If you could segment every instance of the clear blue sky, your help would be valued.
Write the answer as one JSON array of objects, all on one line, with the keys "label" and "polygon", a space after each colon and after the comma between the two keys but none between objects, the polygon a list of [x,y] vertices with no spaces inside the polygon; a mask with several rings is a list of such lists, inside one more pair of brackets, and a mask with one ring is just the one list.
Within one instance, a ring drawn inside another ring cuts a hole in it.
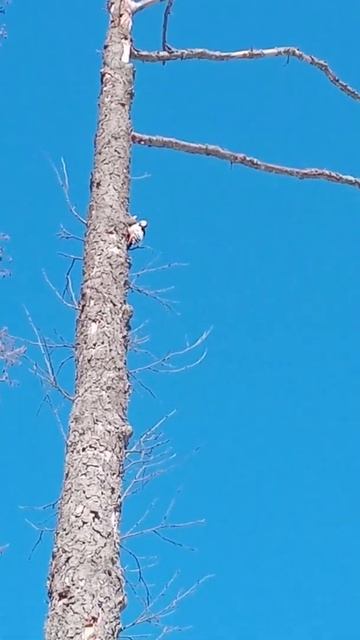
[{"label": "clear blue sky", "polygon": [[[360,399],[360,193],[350,188],[265,175],[200,157],[188,157],[162,150],[134,149],[133,176],[150,173],[150,178],[133,182],[132,210],[150,220],[148,243],[163,260],[187,262],[190,266],[156,279],[156,284],[175,284],[180,316],[172,315],[143,299],[135,300],[138,322],[148,319],[156,354],[181,345],[213,324],[208,357],[200,367],[180,376],[146,378],[157,397],[154,401],[140,388],[133,394],[131,419],[138,432],[174,408],[179,411],[168,426],[175,447],[182,458],[199,445],[201,450],[154,489],[164,506],[179,485],[184,487],[175,514],[178,519],[207,518],[207,528],[186,533],[186,539],[200,549],[195,555],[163,547],[163,563],[151,579],[158,585],[178,567],[184,572],[179,583],[185,586],[206,573],[216,576],[185,604],[174,622],[195,627],[185,635],[188,640],[358,640],[360,632]],[[100,55],[106,21],[104,1],[64,0],[25,2],[14,0],[6,18],[9,39],[1,49],[0,231],[11,235],[12,278],[1,283],[1,321],[13,334],[31,337],[23,304],[48,336],[56,329],[71,339],[73,321],[44,283],[42,269],[61,287],[65,265],[56,251],[66,250],[55,236],[60,224],[73,225],[47,159],[66,157],[74,199],[80,210],[86,211],[99,79]],[[139,131],[222,145],[272,161],[301,166],[322,166],[360,176],[359,145],[360,105],[345,97],[312,68],[283,59],[222,65],[200,62],[137,66],[134,123]],[[1,519],[0,542],[11,544],[1,562],[0,640],[39,640],[46,608],[45,583],[52,539],[47,537],[28,560],[37,533],[24,521],[43,517],[18,508],[56,500],[62,475],[63,444],[49,409],[38,411],[42,391],[23,365],[16,373],[20,387],[0,390],[1,447],[0,452]],[[225,49],[293,45],[328,60],[339,75],[360,89],[358,54],[360,8],[355,0],[313,2],[214,0],[177,0],[170,29],[174,45]],[[162,7],[155,7],[137,17],[136,46],[151,49],[159,44]],[[146,504],[147,496],[127,513],[128,520]],[[154,255],[143,251],[135,256],[139,266]]]}]

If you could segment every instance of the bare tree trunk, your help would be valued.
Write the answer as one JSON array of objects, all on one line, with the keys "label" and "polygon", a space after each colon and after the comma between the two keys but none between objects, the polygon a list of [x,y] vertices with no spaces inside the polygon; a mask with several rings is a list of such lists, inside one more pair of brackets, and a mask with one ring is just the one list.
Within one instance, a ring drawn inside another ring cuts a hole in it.
[{"label": "bare tree trunk", "polygon": [[127,423],[129,388],[126,358],[131,310],[126,301],[128,273],[127,243],[130,147],[130,110],[133,91],[133,67],[129,63],[132,14],[127,0],[112,0],[109,7],[110,21],[104,49],[98,124],[95,142],[95,159],[91,185],[91,196],[85,246],[84,267],[80,309],[77,326],[75,399],[70,419],[64,483],[49,580],[49,613],[46,632],[46,640],[89,640],[116,640],[119,629],[119,615],[125,604],[124,585],[119,560],[119,519],[121,508],[121,477],[126,446],[131,430]]}]

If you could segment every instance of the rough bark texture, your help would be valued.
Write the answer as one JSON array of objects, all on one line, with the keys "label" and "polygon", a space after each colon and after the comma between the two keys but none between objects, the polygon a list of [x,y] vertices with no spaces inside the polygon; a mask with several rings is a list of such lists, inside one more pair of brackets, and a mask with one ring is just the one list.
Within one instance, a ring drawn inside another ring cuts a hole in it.
[{"label": "rough bark texture", "polygon": [[91,185],[91,196],[85,250],[82,292],[77,328],[76,367],[76,393],[70,421],[64,483],[49,579],[49,613],[46,631],[46,640],[116,640],[119,629],[119,615],[125,604],[124,585],[119,560],[119,519],[121,507],[121,478],[125,449],[131,431],[127,423],[127,411],[129,388],[126,360],[129,319],[132,311],[126,302],[128,270],[126,239],[128,215],[130,136],[130,111],[133,89],[133,67],[126,62],[130,39],[131,20],[125,0],[112,0],[109,7],[110,23],[104,50],[98,125],[95,142],[95,159]]}]

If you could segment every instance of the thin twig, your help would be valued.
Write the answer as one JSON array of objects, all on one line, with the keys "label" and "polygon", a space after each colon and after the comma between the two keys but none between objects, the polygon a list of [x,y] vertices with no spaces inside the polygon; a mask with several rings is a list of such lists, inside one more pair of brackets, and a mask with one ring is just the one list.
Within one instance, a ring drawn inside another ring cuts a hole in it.
[{"label": "thin twig", "polygon": [[142,585],[144,589],[145,593],[145,601],[147,606],[149,606],[150,600],[150,592],[147,584],[145,579],[144,579],[142,567],[141,563],[137,555],[133,551],[121,544],[121,549],[127,553],[133,558],[135,562],[138,575],[138,580]]},{"label": "thin twig", "polygon": [[[65,299],[64,295],[66,292],[66,287],[63,294],[60,293],[52,283],[49,279],[45,271],[43,269],[43,276],[46,282],[51,289],[55,294],[58,299],[66,306],[74,310],[78,310],[78,304],[76,300],[76,298],[74,302],[69,302]],[[71,289],[70,290],[72,294],[72,299],[74,299],[73,292]],[[68,277],[67,278],[67,287],[69,286]]]},{"label": "thin twig", "polygon": [[207,349],[205,349],[199,357],[194,361],[185,365],[177,366],[173,364],[173,360],[190,352],[202,345],[207,340],[212,330],[211,328],[206,331],[196,340],[192,343],[187,343],[185,347],[176,351],[170,352],[146,364],[130,370],[130,374],[139,374],[140,372],[149,371],[160,373],[178,373],[195,367],[203,361],[207,354]]},{"label": "thin twig", "polygon": [[169,287],[161,289],[155,290],[150,289],[144,286],[140,286],[130,283],[129,289],[134,293],[136,293],[152,299],[157,302],[169,311],[177,315],[178,315],[173,305],[177,304],[177,301],[165,298],[161,294],[174,290],[174,286]]},{"label": "thin twig", "polygon": [[165,9],[164,14],[162,32],[162,47],[163,51],[167,51],[171,50],[171,49],[168,44],[167,39],[168,25],[174,2],[174,0],[167,0],[167,5]]},{"label": "thin twig", "polygon": [[236,153],[218,146],[189,142],[173,138],[143,134],[132,132],[132,140],[134,144],[142,145],[159,148],[164,148],[184,152],[191,154],[207,156],[230,162],[232,164],[239,164],[255,170],[302,179],[315,180],[323,180],[339,184],[347,185],[353,187],[360,188],[360,178],[351,175],[347,175],[327,169],[315,168],[306,168],[302,169],[269,163],[242,153]]},{"label": "thin twig", "polygon": [[141,180],[146,179],[151,177],[151,174],[150,174],[146,172],[144,174],[137,176],[132,176],[131,179],[134,180]]},{"label": "thin twig", "polygon": [[[172,530],[188,528],[196,526],[205,525],[205,519],[199,519],[197,520],[180,523],[173,523],[161,522],[160,524],[140,530],[124,533],[121,539],[125,540],[136,537],[159,533],[164,530]],[[167,540],[167,541],[182,547],[187,548],[193,550],[192,548],[186,546],[181,543],[176,543],[171,540]]]},{"label": "thin twig", "polygon": [[[40,333],[33,321],[29,312],[24,305],[25,312],[30,325],[37,339],[36,346],[39,348],[43,358],[45,366],[45,370],[42,370],[37,363],[33,361],[28,357],[25,358],[31,362],[34,372],[40,379],[40,380],[56,390],[66,399],[72,402],[73,398],[59,383],[55,372],[49,347],[44,337],[40,335]],[[45,401],[46,397],[42,400]]]},{"label": "thin twig", "polygon": [[25,519],[26,522],[39,533],[38,537],[30,552],[28,559],[31,560],[32,557],[36,549],[41,542],[43,537],[44,533],[53,533],[55,530],[55,528],[41,527],[35,524],[29,520]]},{"label": "thin twig", "polygon": [[183,600],[192,595],[204,582],[213,577],[213,575],[208,575],[197,581],[187,589],[181,590],[164,605],[161,605],[157,610],[156,605],[164,602],[164,600],[169,594],[173,585],[179,576],[180,572],[176,571],[171,578],[167,581],[159,592],[135,619],[122,627],[122,632],[140,625],[147,624],[151,624],[161,629],[160,635],[156,637],[161,638],[168,633],[175,630],[180,631],[185,629],[180,627],[169,627],[164,624],[163,620],[174,613]]},{"label": "thin twig", "polygon": [[339,78],[330,67],[327,62],[310,54],[308,54],[296,47],[274,47],[262,49],[251,49],[229,52],[210,50],[201,48],[187,49],[173,49],[165,51],[152,51],[132,50],[132,58],[143,62],[162,63],[178,60],[190,60],[227,61],[235,61],[274,58],[277,57],[294,58],[317,69],[326,76],[329,81],[341,91],[356,101],[360,101],[360,92],[353,88],[348,84]]},{"label": "thin twig", "polygon": [[75,234],[74,234],[66,229],[63,225],[60,225],[60,230],[57,234],[57,235],[60,239],[69,240],[76,240],[82,243],[84,243],[84,238]]},{"label": "thin twig", "polygon": [[187,267],[189,263],[172,262],[174,263],[169,263],[161,265],[157,267],[145,267],[142,269],[136,272],[132,272],[132,274],[131,274],[133,278],[138,278],[143,275],[146,274],[153,273],[157,272],[174,268],[183,267]]},{"label": "thin twig", "polygon": [[60,160],[62,169],[62,174],[58,169],[54,163],[50,158],[49,161],[57,178],[59,184],[63,192],[66,203],[69,210],[76,219],[85,225],[87,224],[86,220],[77,212],[75,205],[71,201],[69,181],[66,164],[64,159],[62,156]]},{"label": "thin twig", "polygon": [[44,510],[51,509],[55,509],[55,508],[60,501],[60,498],[57,498],[55,501],[41,505],[36,506],[26,505],[19,505],[19,509],[26,510],[42,511]]}]

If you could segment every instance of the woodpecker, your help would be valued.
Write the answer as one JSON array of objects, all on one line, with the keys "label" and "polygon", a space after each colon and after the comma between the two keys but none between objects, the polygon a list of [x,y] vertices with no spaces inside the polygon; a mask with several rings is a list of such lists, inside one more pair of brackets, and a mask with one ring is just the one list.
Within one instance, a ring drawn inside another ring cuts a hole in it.
[{"label": "woodpecker", "polygon": [[146,220],[139,220],[139,221],[132,222],[128,228],[128,237],[127,244],[128,250],[138,245],[143,241],[148,223]]}]

